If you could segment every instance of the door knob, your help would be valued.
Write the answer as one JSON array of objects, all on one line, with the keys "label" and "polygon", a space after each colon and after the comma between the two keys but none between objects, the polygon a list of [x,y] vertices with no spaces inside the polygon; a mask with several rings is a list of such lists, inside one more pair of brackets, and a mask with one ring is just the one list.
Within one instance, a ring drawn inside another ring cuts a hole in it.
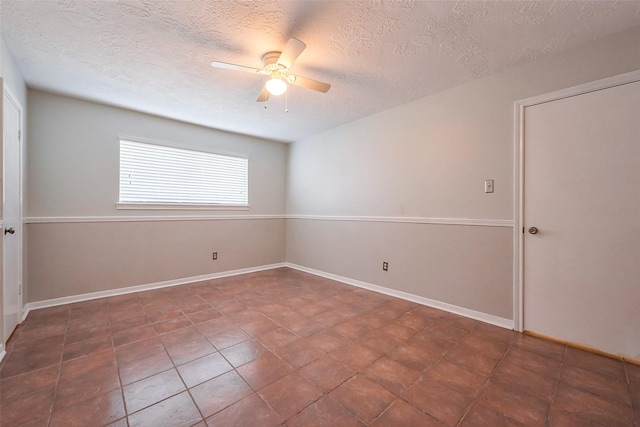
[{"label": "door knob", "polygon": [[530,227],[528,230],[529,233],[534,235],[538,233],[538,231],[539,231],[537,227]]},{"label": "door knob", "polygon": [[9,229],[5,228],[4,230],[4,234],[6,235],[7,234],[11,234],[13,235],[15,233],[15,229],[12,227],[8,228]]}]

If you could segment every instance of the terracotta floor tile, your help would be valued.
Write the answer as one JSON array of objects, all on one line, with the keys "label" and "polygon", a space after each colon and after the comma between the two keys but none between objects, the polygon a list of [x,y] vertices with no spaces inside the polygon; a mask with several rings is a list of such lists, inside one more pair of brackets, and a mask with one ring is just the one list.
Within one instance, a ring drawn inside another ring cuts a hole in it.
[{"label": "terracotta floor tile", "polygon": [[399,321],[398,322],[405,325],[418,330],[421,330],[432,324],[432,321],[421,316],[413,313],[407,313],[395,320]]},{"label": "terracotta floor tile", "polygon": [[617,379],[618,378],[624,377],[624,367],[621,361],[609,358],[585,351],[569,347],[567,347],[563,361],[563,363],[574,366],[593,371],[603,375],[610,376]]},{"label": "terracotta floor tile", "polygon": [[34,421],[43,418],[47,418],[52,405],[54,394],[53,388],[49,387],[28,394],[19,396],[15,399],[7,401],[3,401],[2,406],[2,410],[0,413],[0,425],[5,426],[18,426],[28,422]]},{"label": "terracotta floor tile", "polygon": [[121,390],[117,389],[91,398],[83,401],[74,406],[65,407],[52,411],[50,427],[64,427],[98,425],[104,425],[117,420],[125,416],[125,412]]},{"label": "terracotta floor tile", "polygon": [[136,413],[130,414],[128,418],[130,427],[153,426],[192,426],[203,419],[188,393],[183,392],[153,405]]},{"label": "terracotta floor tile", "polygon": [[269,351],[260,343],[256,339],[251,340],[245,341],[225,349],[221,350],[222,355],[235,367],[238,367],[252,361],[257,359]]},{"label": "terracotta floor tile", "polygon": [[560,382],[569,385],[574,385],[578,388],[603,398],[611,400],[631,407],[631,402],[628,385],[625,377],[617,378],[600,374],[596,372],[565,364],[562,368],[560,376]]},{"label": "terracotta floor tile", "polygon": [[[479,404],[474,404],[467,414],[465,416],[459,425],[461,427],[485,427],[490,426],[513,427],[522,427],[523,424],[507,417],[491,409],[485,407]],[[559,426],[552,426],[555,427],[561,427]]]},{"label": "terracotta floor tile", "polygon": [[227,317],[223,315],[223,316],[200,323],[194,326],[205,336],[209,337],[228,330],[234,328],[239,329],[236,324]]},{"label": "terracotta floor tile", "polygon": [[356,372],[343,363],[327,355],[320,358],[298,370],[301,375],[318,386],[325,392],[329,392],[337,387],[356,374]]},{"label": "terracotta floor tile", "polygon": [[106,350],[90,354],[81,358],[77,358],[72,360],[66,361],[62,363],[61,372],[61,381],[70,376],[78,376],[91,373],[102,368],[115,367],[116,363],[116,355],[112,347],[111,347]]},{"label": "terracotta floor tile", "polygon": [[300,413],[286,423],[288,427],[364,427],[365,425],[358,418],[351,414],[333,399],[329,396],[325,395],[320,399],[308,406]]},{"label": "terracotta floor tile", "polygon": [[392,322],[379,329],[383,332],[398,339],[406,341],[420,331],[405,325],[399,322]]},{"label": "terracotta floor tile", "polygon": [[317,315],[313,316],[313,320],[325,326],[326,327],[330,327],[341,323],[347,319],[345,316],[333,310],[329,310],[321,313]]},{"label": "terracotta floor tile", "polygon": [[45,389],[53,391],[59,376],[60,370],[60,365],[55,365],[41,370],[33,371],[20,375],[11,377],[4,380],[0,381],[0,402],[6,402],[21,397],[39,390]]},{"label": "terracotta floor tile", "polygon": [[515,393],[498,383],[494,383],[490,380],[475,402],[482,407],[490,409],[504,417],[511,419],[526,425],[544,425],[549,408],[549,402],[535,397],[525,393]]},{"label": "terracotta floor tile", "polygon": [[16,342],[4,361],[0,374],[0,378],[5,378],[48,367],[61,363],[64,334],[59,336],[24,342]]},{"label": "terracotta floor tile", "polygon": [[456,425],[465,413],[472,400],[471,398],[432,381],[425,380],[418,382],[408,389],[402,396],[402,398],[439,421],[447,425]]},{"label": "terracotta floor tile", "polygon": [[520,334],[513,344],[518,348],[540,354],[544,356],[558,360],[562,360],[564,356],[566,345],[524,334]]},{"label": "terracotta floor tile", "polygon": [[112,349],[113,347],[112,337],[107,335],[108,336],[100,336],[77,342],[64,346],[62,361],[65,362],[77,358]]},{"label": "terracotta floor tile", "polygon": [[281,347],[275,348],[274,353],[284,360],[294,368],[299,368],[325,355],[325,353],[313,346],[304,339],[300,339]]},{"label": "terracotta floor tile", "polygon": [[509,349],[512,343],[506,343],[498,341],[487,340],[483,335],[470,332],[462,341],[467,345],[488,356],[494,358],[501,359]]},{"label": "terracotta floor tile", "polygon": [[275,382],[265,387],[258,392],[262,399],[274,409],[283,420],[287,420],[304,409],[308,405],[322,397],[323,391],[297,374],[292,374],[286,376]]},{"label": "terracotta floor tile", "polygon": [[119,389],[120,383],[116,366],[101,367],[80,375],[71,374],[60,378],[56,391],[54,403],[54,410],[64,407],[73,406],[85,400],[105,393],[114,390]]},{"label": "terracotta floor tile", "polygon": [[205,417],[215,426],[376,426],[451,425],[470,426],[629,426],[640,421],[640,367],[417,304],[287,268],[277,269],[31,311],[6,344],[6,356],[0,364],[0,424],[19,427],[79,426],[182,425],[206,427]]},{"label": "terracotta floor tile", "polygon": [[485,375],[490,375],[500,360],[497,358],[493,358],[477,351],[472,347],[468,346],[461,342],[460,344],[448,351],[444,357],[445,360],[475,372]]},{"label": "terracotta floor tile", "polygon": [[231,371],[190,389],[191,394],[193,398],[204,417],[208,417],[235,403],[252,394],[252,390],[247,384],[235,371]]},{"label": "terracotta floor tile", "polygon": [[158,323],[178,318],[183,318],[185,317],[182,311],[176,306],[172,304],[172,306],[164,306],[160,308],[149,308],[144,310],[150,322],[154,323]]},{"label": "terracotta floor tile", "polygon": [[286,345],[300,339],[296,335],[284,328],[278,328],[273,330],[257,335],[257,339],[266,347],[273,351],[276,347],[280,347]]},{"label": "terracotta floor tile", "polygon": [[291,325],[287,326],[291,331],[300,337],[305,338],[309,337],[325,329],[325,327],[319,323],[311,319],[305,319],[296,322]]},{"label": "terracotta floor tile", "polygon": [[477,395],[486,382],[488,377],[479,373],[471,371],[461,366],[442,360],[425,371],[424,381],[429,382],[434,381],[441,385],[456,391],[468,397],[473,397]]},{"label": "terracotta floor tile", "polygon": [[255,392],[247,397],[206,419],[209,426],[224,427],[244,427],[251,425],[258,427],[271,427],[280,426],[283,420],[278,416],[276,412],[267,405],[264,402]]},{"label": "terracotta floor tile", "polygon": [[379,354],[384,354],[392,350],[396,347],[404,342],[404,341],[393,337],[385,333],[380,330],[376,330],[369,333],[361,337],[357,340],[360,344],[373,350]]},{"label": "terracotta floor tile", "polygon": [[167,352],[176,365],[180,365],[204,356],[215,352],[216,350],[203,334],[194,326],[189,327],[165,334],[159,337],[164,344]]},{"label": "terracotta floor tile", "polygon": [[330,353],[331,356],[338,360],[343,362],[352,369],[358,372],[362,372],[372,363],[381,356],[381,353],[354,342],[338,349]]},{"label": "terracotta floor tile", "polygon": [[[383,327],[390,323],[394,322],[385,317],[374,313],[369,312],[359,316],[355,317],[354,319],[362,324],[375,329]],[[406,322],[399,322],[402,323],[406,325]],[[411,326],[410,324],[406,326]],[[418,329],[417,327],[413,329]],[[396,321],[400,321],[399,319]]]},{"label": "terracotta floor tile", "polygon": [[573,386],[567,385],[561,382],[558,385],[552,408],[552,413],[559,411],[574,417],[583,418],[597,422],[607,426],[629,426],[633,424],[633,413],[631,407],[603,398],[582,390]]},{"label": "terracotta floor tile", "polygon": [[436,351],[422,346],[411,343],[407,343],[398,346],[386,355],[386,357],[404,365],[411,369],[422,371],[430,366],[442,357],[440,351]]},{"label": "terracotta floor tile", "polygon": [[325,352],[325,353],[329,353],[350,343],[351,341],[335,333],[324,331],[322,331],[307,338],[307,341],[312,345]]},{"label": "terracotta floor tile", "polygon": [[179,372],[186,385],[190,388],[196,385],[216,377],[233,369],[233,368],[225,359],[221,354],[217,352],[177,367]]},{"label": "terracotta floor tile", "polygon": [[355,415],[366,423],[370,423],[380,415],[396,398],[392,393],[361,375],[357,375],[341,385],[330,393],[330,396],[350,412]]},{"label": "terracotta floor tile", "polygon": [[169,320],[167,320],[156,323],[153,325],[158,334],[162,335],[192,326],[192,322],[186,317],[181,315],[180,317],[176,317]]},{"label": "terracotta floor tile", "polygon": [[507,364],[515,364],[525,369],[536,373],[537,374],[547,376],[556,379],[560,371],[561,362],[555,359],[546,357],[536,353],[523,350],[517,347],[512,347],[505,356],[502,363]]},{"label": "terracotta floor tile", "polygon": [[403,365],[385,357],[381,357],[373,363],[364,371],[364,376],[382,386],[396,395],[399,396],[420,377],[421,372],[416,370],[411,369]]},{"label": "terracotta floor tile", "polygon": [[446,425],[403,400],[398,399],[370,426],[375,427],[387,427],[410,426],[433,427],[443,427]]},{"label": "terracotta floor tile", "polygon": [[177,394],[185,390],[184,385],[175,369],[171,369],[125,386],[124,385],[123,391],[127,412],[130,414],[157,403],[167,398]]},{"label": "terracotta floor tile", "polygon": [[266,386],[276,381],[291,372],[294,369],[284,361],[276,356],[272,353],[268,352],[257,359],[252,361],[237,368],[237,371],[253,389],[257,391]]},{"label": "terracotta floor tile", "polygon": [[196,325],[200,323],[206,322],[221,317],[222,313],[215,309],[210,309],[202,311],[196,312],[186,315]]}]

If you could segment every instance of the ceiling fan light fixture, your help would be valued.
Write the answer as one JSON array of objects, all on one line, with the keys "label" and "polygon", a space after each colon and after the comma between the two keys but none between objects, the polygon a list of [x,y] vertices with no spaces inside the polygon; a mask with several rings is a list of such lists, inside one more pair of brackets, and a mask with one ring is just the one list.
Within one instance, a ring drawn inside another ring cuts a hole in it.
[{"label": "ceiling fan light fixture", "polygon": [[266,87],[267,91],[272,95],[277,96],[283,94],[287,89],[287,85],[285,81],[279,78],[272,78],[266,82]]}]

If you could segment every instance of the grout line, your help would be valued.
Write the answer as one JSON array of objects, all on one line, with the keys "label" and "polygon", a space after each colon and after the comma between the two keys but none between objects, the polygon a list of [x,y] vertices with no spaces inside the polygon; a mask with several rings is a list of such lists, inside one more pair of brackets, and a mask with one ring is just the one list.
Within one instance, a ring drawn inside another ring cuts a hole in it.
[{"label": "grout line", "polygon": [[551,411],[553,404],[554,404],[560,379],[564,366],[564,360],[568,346],[565,342],[562,357],[560,361],[560,365],[554,386],[549,407],[547,411],[547,416],[545,421],[548,425],[550,423],[550,419]]}]

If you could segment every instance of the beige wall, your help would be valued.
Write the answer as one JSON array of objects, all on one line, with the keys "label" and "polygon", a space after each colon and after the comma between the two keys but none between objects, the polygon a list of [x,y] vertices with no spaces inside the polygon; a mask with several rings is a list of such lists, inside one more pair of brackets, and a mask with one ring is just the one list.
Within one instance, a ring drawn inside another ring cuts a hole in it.
[{"label": "beige wall", "polygon": [[[95,103],[29,89],[28,98],[30,111],[29,124],[30,137],[27,155],[28,182],[26,204],[28,236],[27,245],[29,302],[84,293],[139,285],[285,261],[284,208],[285,202],[286,145],[279,143],[214,130]],[[119,136],[135,137],[180,144],[184,146],[246,156],[249,160],[250,211],[199,211],[117,210],[119,161]],[[177,220],[182,216],[213,217],[205,221]],[[229,215],[259,218],[234,220],[214,218]],[[212,251],[219,252],[219,261],[211,261]],[[135,217],[150,217],[155,221],[139,221]]]},{"label": "beige wall", "polygon": [[[294,143],[290,146],[287,188],[287,213],[292,215],[349,216],[380,216],[396,222],[383,227],[373,222],[306,220],[290,220],[287,227],[287,260],[293,263],[450,303],[501,317],[512,318],[512,242],[508,237],[512,231],[497,226],[479,230],[474,226],[411,225],[409,233],[402,221],[408,217],[467,219],[513,220],[513,183],[514,101],[640,68],[640,27],[561,54],[448,90],[348,124]],[[484,179],[495,179],[495,194],[484,194]],[[385,273],[380,267],[383,260],[390,260],[390,271]],[[328,236],[334,236],[340,242],[321,244]]]}]

